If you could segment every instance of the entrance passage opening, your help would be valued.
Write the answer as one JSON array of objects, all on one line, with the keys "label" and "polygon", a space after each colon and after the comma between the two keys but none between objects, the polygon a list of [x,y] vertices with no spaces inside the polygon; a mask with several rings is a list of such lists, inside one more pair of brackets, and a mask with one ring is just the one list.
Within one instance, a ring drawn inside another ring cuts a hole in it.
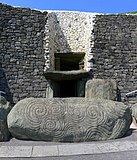
[{"label": "entrance passage opening", "polygon": [[52,93],[53,97],[60,97],[64,98],[71,97],[84,97],[85,95],[85,85],[86,81],[85,80],[88,76],[88,72],[84,70],[84,59],[85,53],[55,53],[54,56],[54,66],[55,70],[53,71],[48,71],[44,74],[46,78],[51,80],[51,85]]},{"label": "entrance passage opening", "polygon": [[84,59],[85,53],[55,53],[55,70],[60,71],[66,71],[79,70],[84,68]]},{"label": "entrance passage opening", "polygon": [[66,80],[62,81],[56,82],[56,87],[54,87],[54,93],[53,97],[60,97],[64,98],[69,97],[78,97],[77,90],[77,81],[73,80]]}]

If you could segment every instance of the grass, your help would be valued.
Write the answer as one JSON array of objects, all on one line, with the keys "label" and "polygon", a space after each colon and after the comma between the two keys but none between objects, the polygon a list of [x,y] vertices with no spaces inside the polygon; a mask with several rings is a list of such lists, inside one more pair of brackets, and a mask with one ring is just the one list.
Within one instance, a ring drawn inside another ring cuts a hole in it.
[{"label": "grass", "polygon": [[122,14],[137,14],[137,11],[133,11],[135,12],[128,12]]}]

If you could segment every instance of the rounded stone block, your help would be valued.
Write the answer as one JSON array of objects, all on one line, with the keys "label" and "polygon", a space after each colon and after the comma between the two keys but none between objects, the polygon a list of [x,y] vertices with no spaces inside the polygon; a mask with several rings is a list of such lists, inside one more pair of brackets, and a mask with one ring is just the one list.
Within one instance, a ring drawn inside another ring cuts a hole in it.
[{"label": "rounded stone block", "polygon": [[84,141],[101,140],[113,139],[121,137],[127,132],[131,123],[131,117],[130,108],[122,103],[109,100],[101,99],[72,98],[54,98],[50,99],[36,98],[38,99],[32,98],[28,98],[18,102],[11,111],[8,116],[8,126],[11,133],[14,137],[25,139],[40,140],[51,141],[74,142]]},{"label": "rounded stone block", "polygon": [[86,98],[98,98],[112,100],[117,100],[117,84],[114,80],[110,79],[91,79],[93,80],[88,80],[86,84],[85,95]]}]

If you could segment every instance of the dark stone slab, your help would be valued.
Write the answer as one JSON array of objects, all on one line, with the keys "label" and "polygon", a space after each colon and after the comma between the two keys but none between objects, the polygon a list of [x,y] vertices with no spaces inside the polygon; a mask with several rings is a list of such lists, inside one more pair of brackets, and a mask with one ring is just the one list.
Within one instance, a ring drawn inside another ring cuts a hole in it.
[{"label": "dark stone slab", "polygon": [[89,72],[82,70],[74,70],[72,71],[46,71],[44,74],[45,78],[48,79],[57,81],[66,80],[74,80],[82,78],[85,78],[89,76]]},{"label": "dark stone slab", "polygon": [[10,133],[7,126],[7,116],[9,112],[11,109],[10,103],[2,96],[0,96],[0,142],[4,141],[8,141],[10,137]]}]

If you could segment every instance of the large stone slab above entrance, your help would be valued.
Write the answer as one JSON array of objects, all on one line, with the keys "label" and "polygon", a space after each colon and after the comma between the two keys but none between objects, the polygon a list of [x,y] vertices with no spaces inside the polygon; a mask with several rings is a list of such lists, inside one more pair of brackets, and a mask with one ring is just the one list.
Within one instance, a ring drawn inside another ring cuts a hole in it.
[{"label": "large stone slab above entrance", "polygon": [[121,137],[127,132],[131,123],[131,117],[130,108],[122,103],[109,100],[101,99],[74,98],[53,98],[49,99],[37,98],[28,98],[18,102],[11,111],[8,116],[8,127],[11,133],[15,137],[24,139],[41,140],[49,141],[76,142],[83,141],[102,140],[113,139]]},{"label": "large stone slab above entrance", "polygon": [[48,71],[44,73],[45,78],[48,79],[56,81],[69,80],[77,80],[81,78],[87,78],[89,76],[89,72],[88,71],[80,70],[75,70],[71,71]]}]

